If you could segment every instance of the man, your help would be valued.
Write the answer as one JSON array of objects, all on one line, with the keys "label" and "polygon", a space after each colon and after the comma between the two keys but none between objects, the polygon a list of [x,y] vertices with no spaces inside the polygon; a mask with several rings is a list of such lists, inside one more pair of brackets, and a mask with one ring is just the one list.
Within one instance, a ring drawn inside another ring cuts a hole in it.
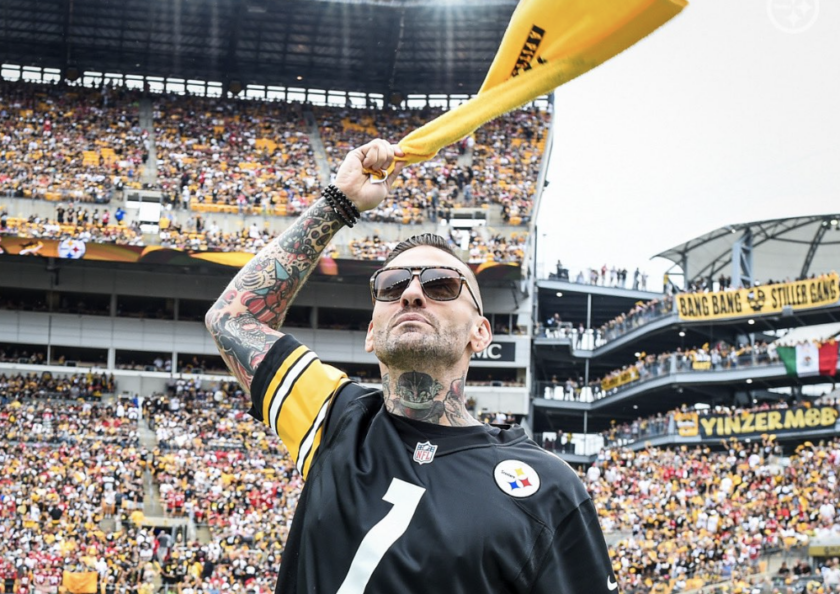
[{"label": "man", "polygon": [[373,209],[383,200],[400,169],[399,162],[384,184],[372,184],[365,171],[386,170],[400,154],[398,148],[379,139],[351,152],[339,168],[334,185],[289,228],[242,269],[206,316],[206,323],[229,367],[251,394],[253,416],[277,431],[306,481],[283,553],[276,591],[283,594],[442,593],[448,594],[613,592],[618,589],[594,508],[581,482],[569,467],[531,442],[520,427],[502,429],[481,424],[466,411],[465,382],[471,356],[489,346],[492,338],[474,275],[439,236],[428,235],[412,238],[398,245],[370,281],[374,307],[364,346],[379,358],[383,390],[367,389],[349,381],[344,373],[321,362],[313,352],[278,330],[293,298],[329,242],[353,212],[342,195],[361,211]]}]

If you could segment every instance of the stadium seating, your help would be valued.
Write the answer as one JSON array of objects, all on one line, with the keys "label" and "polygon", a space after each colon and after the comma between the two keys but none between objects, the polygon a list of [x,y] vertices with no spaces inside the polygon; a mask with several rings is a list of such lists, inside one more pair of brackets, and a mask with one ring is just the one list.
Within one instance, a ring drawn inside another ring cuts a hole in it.
[{"label": "stadium seating", "polygon": [[0,116],[6,123],[0,143],[0,193],[26,198],[34,198],[55,201],[107,202],[116,186],[138,187],[144,160],[146,131],[140,130],[137,107],[139,93],[120,88],[92,89],[61,84],[51,85],[2,81],[0,85]]},{"label": "stadium seating", "polygon": [[155,141],[158,165],[159,187],[169,201],[205,214],[235,214],[248,213],[284,216],[298,214],[318,196],[320,184],[300,104],[274,103],[230,99],[172,96],[159,96],[154,103]]},{"label": "stadium seating", "polygon": [[[302,482],[280,442],[246,415],[248,404],[241,389],[231,383],[200,389],[193,381],[180,381],[169,393],[144,399],[142,421],[132,403],[119,403],[120,408],[50,399],[50,407],[37,406],[32,391],[6,391],[6,403],[0,407],[0,429],[6,438],[0,445],[5,497],[0,498],[0,515],[12,528],[7,557],[13,564],[49,558],[31,574],[45,580],[61,567],[72,572],[101,571],[102,581],[131,584],[137,591],[163,578],[193,588],[233,588],[243,582],[256,591],[270,591]],[[771,440],[750,444],[732,442],[723,453],[703,447],[662,450],[650,447],[638,452],[621,449],[604,450],[581,475],[600,512],[600,521],[613,544],[611,552],[622,592],[674,591],[735,576],[746,581],[761,567],[761,553],[799,546],[817,535],[838,531],[829,479],[840,460],[840,443],[800,446],[788,465],[783,463],[782,449]],[[165,540],[138,524],[143,503],[156,489],[143,488],[143,469],[149,470],[159,493],[162,512],[173,519],[186,519],[207,530],[208,537]],[[60,477],[75,476],[74,480],[31,483],[34,468],[43,468],[47,459]],[[140,425],[147,423],[155,431],[156,445],[152,450],[136,446]],[[112,531],[96,528],[112,517]],[[650,427],[663,425],[662,417],[647,420]],[[65,542],[58,554],[51,544]],[[108,445],[123,440],[129,448]]]}]

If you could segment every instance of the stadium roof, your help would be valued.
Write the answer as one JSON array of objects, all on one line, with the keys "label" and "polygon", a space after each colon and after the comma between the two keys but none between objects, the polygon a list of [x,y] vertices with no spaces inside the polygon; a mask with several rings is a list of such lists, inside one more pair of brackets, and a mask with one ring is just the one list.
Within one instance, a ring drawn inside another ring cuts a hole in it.
[{"label": "stadium roof", "polygon": [[3,41],[0,45],[0,61],[28,66],[171,77],[223,82],[236,79],[244,85],[253,84],[378,93],[469,94],[476,93],[494,57],[517,0],[374,0],[37,0],[5,0],[0,15]]},{"label": "stadium roof", "polygon": [[819,215],[761,221],[725,226],[656,255],[672,261],[683,268],[686,280],[690,281],[703,278],[716,280],[720,275],[733,276],[732,270],[733,246],[747,235],[751,235],[754,278],[762,281],[791,279],[838,270],[840,266],[840,214]]}]

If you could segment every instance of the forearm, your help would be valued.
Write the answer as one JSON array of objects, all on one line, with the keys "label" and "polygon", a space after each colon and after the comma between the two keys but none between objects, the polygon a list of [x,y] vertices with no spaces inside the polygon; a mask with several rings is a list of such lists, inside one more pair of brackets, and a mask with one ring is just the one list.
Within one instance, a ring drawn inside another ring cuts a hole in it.
[{"label": "forearm", "polygon": [[234,278],[206,315],[205,322],[218,347],[225,362],[244,387],[249,388],[257,366],[273,343],[283,335],[276,330],[281,326],[290,305],[302,285],[314,268],[321,254],[337,231],[342,227],[342,222],[322,197],[301,215],[293,225],[259,252]]}]

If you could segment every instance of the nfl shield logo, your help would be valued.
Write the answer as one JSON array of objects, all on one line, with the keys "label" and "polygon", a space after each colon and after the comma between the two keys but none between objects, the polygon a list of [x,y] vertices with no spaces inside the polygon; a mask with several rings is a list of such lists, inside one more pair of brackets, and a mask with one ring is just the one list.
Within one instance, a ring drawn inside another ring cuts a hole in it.
[{"label": "nfl shield logo", "polygon": [[430,463],[432,462],[438,446],[432,444],[428,441],[424,443],[417,443],[414,453],[413,460],[420,465]]}]

